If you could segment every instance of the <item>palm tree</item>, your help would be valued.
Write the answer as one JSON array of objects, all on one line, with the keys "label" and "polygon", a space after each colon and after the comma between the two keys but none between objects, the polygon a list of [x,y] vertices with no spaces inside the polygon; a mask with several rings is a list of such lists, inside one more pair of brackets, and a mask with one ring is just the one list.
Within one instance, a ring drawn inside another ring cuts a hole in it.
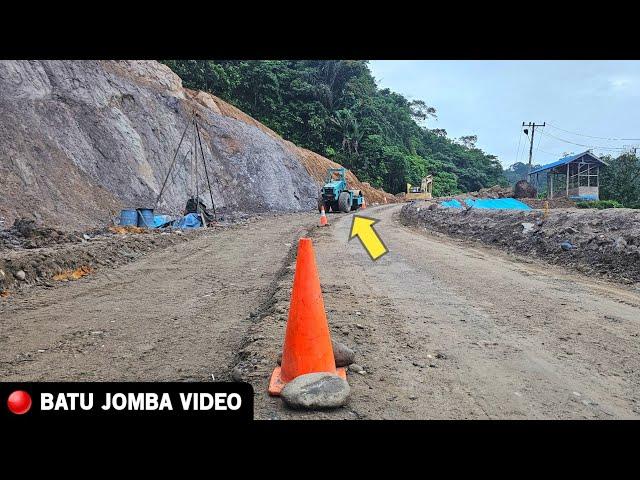
[{"label": "palm tree", "polygon": [[349,155],[353,153],[357,156],[359,153],[359,147],[363,137],[364,133],[359,127],[357,120],[351,111],[347,109],[343,109],[336,112],[332,118],[331,116],[331,121],[342,136],[342,149],[348,151]]}]

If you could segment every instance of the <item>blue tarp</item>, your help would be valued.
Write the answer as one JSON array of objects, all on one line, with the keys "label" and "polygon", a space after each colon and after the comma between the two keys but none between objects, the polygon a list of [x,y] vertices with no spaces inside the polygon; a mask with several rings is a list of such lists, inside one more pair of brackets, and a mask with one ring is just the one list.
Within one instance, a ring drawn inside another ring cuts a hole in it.
[{"label": "blue tarp", "polygon": [[181,219],[176,221],[174,224],[175,229],[176,228],[189,229],[202,227],[201,220],[199,215],[195,213],[189,213]]},{"label": "blue tarp", "polygon": [[[512,198],[503,198],[501,199],[466,199],[465,202],[467,206],[480,209],[493,209],[516,210],[532,210],[529,206],[524,203]],[[463,208],[462,204],[456,198],[451,200],[441,202],[441,206],[448,208]]]},{"label": "blue tarp", "polygon": [[580,201],[595,201],[598,199],[597,195],[593,194],[589,195],[571,196],[570,199]]},{"label": "blue tarp", "polygon": [[480,209],[527,210],[531,210],[531,207],[522,202],[513,198],[503,198],[499,199],[466,199],[465,202],[468,206]]},{"label": "blue tarp", "polygon": [[154,220],[153,227],[156,228],[160,227],[172,221],[169,215],[157,214],[155,215],[154,216]]},{"label": "blue tarp", "polygon": [[451,199],[453,200],[445,201],[441,202],[441,206],[445,207],[446,208],[463,208],[461,203],[457,200],[455,199]]}]

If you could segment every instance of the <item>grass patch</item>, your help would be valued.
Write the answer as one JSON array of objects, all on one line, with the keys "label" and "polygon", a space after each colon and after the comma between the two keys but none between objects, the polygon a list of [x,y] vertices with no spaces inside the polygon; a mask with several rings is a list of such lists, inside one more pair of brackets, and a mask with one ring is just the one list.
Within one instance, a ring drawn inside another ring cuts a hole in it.
[{"label": "grass patch", "polygon": [[597,201],[581,201],[576,203],[577,208],[593,208],[598,209],[619,208],[623,208],[623,206],[620,202],[613,200],[601,200]]}]

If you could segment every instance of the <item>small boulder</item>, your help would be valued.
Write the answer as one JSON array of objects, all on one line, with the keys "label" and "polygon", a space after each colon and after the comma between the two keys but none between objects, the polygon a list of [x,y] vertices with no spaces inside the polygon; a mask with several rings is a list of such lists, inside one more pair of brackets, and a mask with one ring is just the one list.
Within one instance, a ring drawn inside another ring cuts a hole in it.
[{"label": "small boulder", "polygon": [[568,241],[565,241],[560,244],[561,248],[566,251],[571,250],[576,247]]},{"label": "small boulder", "polygon": [[532,232],[535,225],[533,224],[535,223],[525,222],[521,224],[523,228],[523,232],[521,233],[527,234]]},{"label": "small boulder", "polygon": [[292,408],[313,410],[320,409],[337,408],[346,404],[350,393],[350,388],[346,380],[329,373],[322,372],[302,375],[289,382],[282,390],[281,396],[286,405]]},{"label": "small boulder", "polygon": [[363,367],[358,364],[354,363],[353,362],[350,366],[349,364],[349,371],[356,373],[361,373],[364,371]]},{"label": "small boulder", "polygon": [[345,367],[351,365],[354,361],[355,355],[355,351],[351,349],[345,345],[334,340],[332,340],[333,353],[335,359],[336,367]]},{"label": "small boulder", "polygon": [[244,372],[241,367],[240,365],[236,365],[232,370],[231,375],[233,381],[237,382],[241,382],[245,381],[244,376]]},{"label": "small boulder", "polygon": [[535,187],[525,180],[520,180],[515,184],[513,192],[513,198],[537,198],[537,190]]},{"label": "small boulder", "polygon": [[627,245],[626,241],[623,237],[619,237],[615,240],[614,245],[614,250],[617,252],[622,252],[626,249]]},{"label": "small boulder", "polygon": [[21,281],[25,281],[26,277],[26,275],[24,271],[22,270],[18,270],[18,271],[14,273],[14,277],[18,280]]}]

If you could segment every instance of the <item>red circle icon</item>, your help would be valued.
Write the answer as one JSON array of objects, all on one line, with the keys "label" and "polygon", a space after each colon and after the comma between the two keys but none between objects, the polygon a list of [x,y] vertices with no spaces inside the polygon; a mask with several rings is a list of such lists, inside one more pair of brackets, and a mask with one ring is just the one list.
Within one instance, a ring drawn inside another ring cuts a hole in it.
[{"label": "red circle icon", "polygon": [[27,413],[30,409],[32,405],[32,400],[30,395],[26,391],[18,390],[10,394],[8,398],[7,403],[9,410],[13,413],[19,415]]}]

